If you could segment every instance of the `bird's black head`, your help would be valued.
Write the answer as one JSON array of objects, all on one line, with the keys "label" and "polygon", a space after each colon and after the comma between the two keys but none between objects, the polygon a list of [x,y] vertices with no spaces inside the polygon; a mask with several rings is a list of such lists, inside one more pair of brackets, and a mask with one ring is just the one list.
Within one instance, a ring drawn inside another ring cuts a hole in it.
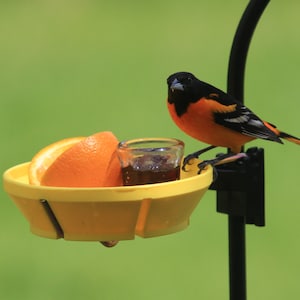
[{"label": "bird's black head", "polygon": [[192,74],[188,72],[179,72],[173,74],[169,76],[167,80],[168,88],[168,101],[170,104],[174,103],[176,112],[179,117],[186,112],[188,107],[190,103],[196,102],[206,94],[205,88],[205,84],[199,80]]}]

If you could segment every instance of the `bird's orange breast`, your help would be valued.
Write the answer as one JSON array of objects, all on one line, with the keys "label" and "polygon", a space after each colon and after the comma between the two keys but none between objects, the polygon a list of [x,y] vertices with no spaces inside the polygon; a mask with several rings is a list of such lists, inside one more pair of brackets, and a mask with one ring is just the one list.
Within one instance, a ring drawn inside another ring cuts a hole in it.
[{"label": "bird's orange breast", "polygon": [[241,134],[216,123],[214,119],[214,112],[229,112],[235,109],[234,105],[225,106],[215,101],[203,98],[198,101],[189,105],[187,110],[182,116],[178,116],[175,110],[175,105],[168,103],[168,109],[173,120],[180,129],[192,137],[198,140],[211,145],[230,148],[234,152],[240,152],[242,145],[254,139],[254,138]]}]

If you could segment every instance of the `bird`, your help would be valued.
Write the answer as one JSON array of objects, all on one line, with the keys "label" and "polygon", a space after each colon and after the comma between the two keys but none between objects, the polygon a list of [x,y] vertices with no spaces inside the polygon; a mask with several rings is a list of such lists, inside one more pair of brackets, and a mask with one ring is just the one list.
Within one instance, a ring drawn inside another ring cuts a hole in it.
[{"label": "bird", "polygon": [[167,78],[168,91],[167,104],[170,115],[177,126],[184,132],[195,139],[210,145],[206,148],[200,150],[185,157],[183,165],[183,170],[191,158],[198,158],[200,154],[217,147],[225,147],[229,149],[229,152],[218,158],[200,163],[199,166],[200,171],[208,164],[216,164],[221,160],[237,154],[241,152],[245,144],[255,139],[260,139],[267,140],[283,144],[282,138],[294,143],[300,145],[300,140],[299,138],[279,130],[276,126],[263,120],[242,103],[227,93],[209,84],[198,79],[191,72],[178,72],[171,75]]}]

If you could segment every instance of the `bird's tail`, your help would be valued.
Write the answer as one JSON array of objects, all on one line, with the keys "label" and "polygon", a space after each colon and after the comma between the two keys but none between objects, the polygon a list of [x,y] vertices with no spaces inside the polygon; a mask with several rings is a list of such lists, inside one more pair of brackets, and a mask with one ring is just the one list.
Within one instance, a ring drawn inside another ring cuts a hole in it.
[{"label": "bird's tail", "polygon": [[291,135],[284,132],[279,131],[281,132],[279,132],[279,137],[294,143],[300,145],[300,139],[296,137]]},{"label": "bird's tail", "polygon": [[279,138],[283,138],[284,139],[294,143],[300,145],[300,139],[296,137],[281,131],[276,128],[276,126],[270,123],[266,122],[264,122],[265,126],[267,127],[276,134]]}]

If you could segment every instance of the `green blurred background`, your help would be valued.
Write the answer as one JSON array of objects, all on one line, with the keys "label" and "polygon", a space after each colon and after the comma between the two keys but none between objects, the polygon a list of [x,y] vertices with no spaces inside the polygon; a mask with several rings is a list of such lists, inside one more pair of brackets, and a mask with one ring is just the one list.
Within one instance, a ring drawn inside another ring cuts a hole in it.
[{"label": "green blurred background", "polygon": [[[99,131],[110,130],[120,139],[155,136],[177,137],[185,141],[187,153],[205,146],[184,134],[171,122],[166,107],[166,77],[175,71],[189,70],[203,80],[226,90],[227,65],[233,35],[247,1],[196,0],[110,1],[75,0],[2,1],[0,3],[0,76],[1,172],[14,165],[30,160],[39,149],[55,141],[67,137],[92,134]],[[76,242],[43,239],[31,234],[26,221],[3,190],[1,190],[0,227],[0,298],[8,300],[61,299],[173,299],[228,299],[227,216],[216,213],[215,192],[209,191],[194,212],[188,229],[179,233],[158,238],[124,241],[114,248],[108,249],[95,242]],[[289,143],[284,145],[257,141],[249,145],[264,147],[266,152],[266,228],[247,226],[247,275],[249,299],[297,299],[300,294],[299,189],[299,148]],[[282,1],[275,0],[270,2],[258,26],[250,48],[246,73],[245,100],[247,105],[259,115],[290,133],[300,136],[298,87],[300,75],[300,16],[300,2],[292,0]]]}]

